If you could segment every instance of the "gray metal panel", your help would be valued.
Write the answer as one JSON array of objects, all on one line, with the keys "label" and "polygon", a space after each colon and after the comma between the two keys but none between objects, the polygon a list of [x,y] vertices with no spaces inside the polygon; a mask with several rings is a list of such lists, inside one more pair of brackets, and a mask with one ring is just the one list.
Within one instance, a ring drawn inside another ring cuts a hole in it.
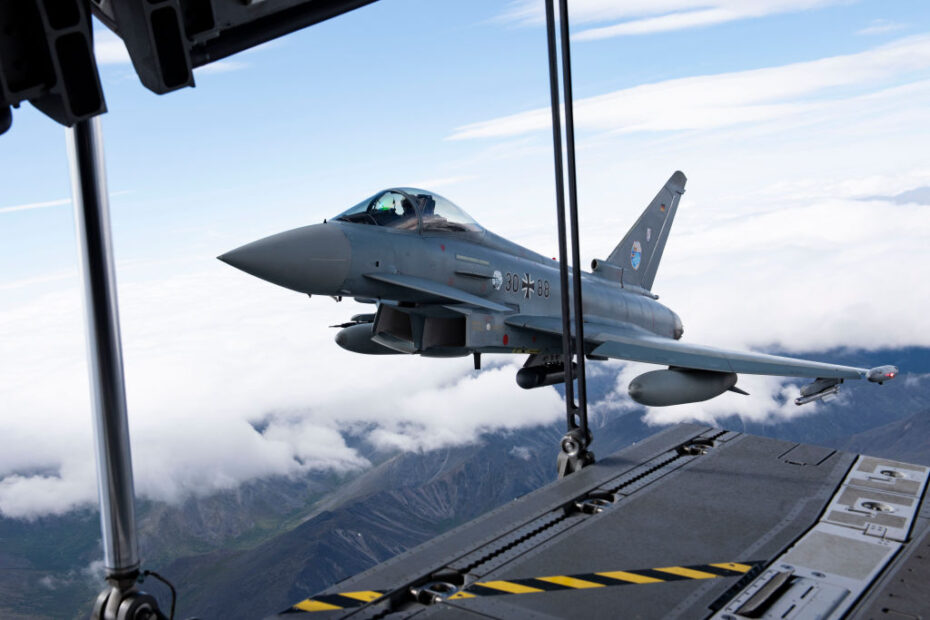
[{"label": "gray metal panel", "polygon": [[852,609],[855,601],[863,596],[883,573],[893,558],[907,541],[925,487],[928,468],[871,457],[859,457],[849,472],[817,524],[715,616],[720,619],[744,616],[767,618],[841,618]]},{"label": "gray metal panel", "polygon": [[831,524],[823,524],[810,532],[779,561],[794,567],[801,566],[820,572],[833,574],[843,578],[859,581],[870,581],[877,573],[891,554],[897,551],[900,545],[889,541],[874,541],[860,536],[854,536],[851,529]]},{"label": "gray metal panel", "polygon": [[[505,619],[518,618],[522,620],[552,620],[563,617],[557,615],[549,614],[539,611],[531,611],[513,604],[506,599],[495,597],[468,601],[467,607],[460,605],[458,600],[431,607],[423,617],[439,618],[446,619],[461,614],[463,618],[486,618]],[[470,613],[475,615],[471,616],[464,615]]]},{"label": "gray metal panel", "polygon": [[603,484],[654,456],[698,436],[709,428],[701,425],[685,424],[670,428],[616,454],[599,461],[596,466],[590,467],[526,495],[471,522],[436,538],[410,551],[340,583],[326,592],[373,589],[405,584],[444,567],[473,550],[513,531],[546,513]]},{"label": "gray metal panel", "polygon": [[890,492],[916,497],[920,497],[927,480],[927,475],[930,468],[920,465],[914,465],[885,459],[863,456],[850,474],[849,483],[862,487],[868,487]]},{"label": "gray metal panel", "polygon": [[[664,477],[661,483],[643,487],[615,507],[609,508],[552,542],[485,578],[499,579],[724,562],[764,560],[775,556],[813,524],[850,466],[853,456],[837,454],[820,466],[796,466],[779,459],[793,444],[745,435],[720,446]],[[616,617],[621,608],[623,617],[694,617],[709,614],[709,605],[739,580],[734,577],[556,592],[512,597],[506,602],[527,611],[570,617],[582,609],[588,617]],[[486,599],[469,599],[455,604],[471,609],[488,610]]]},{"label": "gray metal panel", "polygon": [[823,521],[859,529],[872,536],[906,542],[923,493],[930,468],[870,457],[860,457],[846,479],[843,488],[832,501],[825,514]]},{"label": "gray metal panel", "polygon": [[785,453],[782,457],[787,462],[797,465],[818,465],[835,452],[833,449],[820,446],[802,444],[798,444]]},{"label": "gray metal panel", "polygon": [[[760,576],[714,617],[722,620],[749,614],[745,610],[761,595],[765,604],[759,604],[763,613],[750,616],[768,619],[819,618],[841,618],[881,572],[889,560],[902,546],[898,542],[876,539],[851,528],[820,522],[785,554],[775,560],[775,565]],[[788,588],[773,589],[766,598],[763,591],[766,584],[779,577],[784,577]]]},{"label": "gray metal panel", "polygon": [[855,611],[849,616],[850,620],[862,620],[879,617],[900,618],[914,618],[925,617],[930,606],[930,595],[926,586],[930,583],[930,523],[922,518],[915,528],[916,536],[882,578],[862,600]]}]

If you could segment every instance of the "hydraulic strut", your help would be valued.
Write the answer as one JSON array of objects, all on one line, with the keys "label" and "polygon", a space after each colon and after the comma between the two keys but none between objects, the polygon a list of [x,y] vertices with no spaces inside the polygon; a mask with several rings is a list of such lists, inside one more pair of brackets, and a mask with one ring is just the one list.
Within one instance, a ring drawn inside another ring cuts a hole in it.
[{"label": "hydraulic strut", "polygon": [[[561,61],[566,133],[566,156],[568,168],[569,215],[571,231],[573,272],[571,282],[572,289],[570,302],[565,214],[565,191],[562,155],[562,137],[558,86],[559,82],[555,23],[554,0],[546,0],[547,37],[552,120],[560,269],[562,335],[567,431],[560,444],[561,448],[558,458],[559,477],[563,477],[594,462],[594,455],[587,449],[592,440],[588,425],[587,412],[580,256],[576,183],[570,50],[567,0],[559,0],[560,18]],[[577,366],[577,404],[575,398],[573,350]],[[574,309],[574,348],[572,341],[572,305]]]},{"label": "hydraulic strut", "polygon": [[113,255],[101,127],[99,117],[79,121],[66,131],[79,254],[83,280],[98,491],[107,587],[98,597],[92,613],[92,618],[109,620],[163,618],[155,599],[136,588],[140,565],[134,507],[133,481]]}]

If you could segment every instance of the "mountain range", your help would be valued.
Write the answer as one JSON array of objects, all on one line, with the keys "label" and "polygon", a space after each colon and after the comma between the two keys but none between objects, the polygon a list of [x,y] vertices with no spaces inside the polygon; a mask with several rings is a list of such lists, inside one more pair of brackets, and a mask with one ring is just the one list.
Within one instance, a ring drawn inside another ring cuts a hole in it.
[{"label": "mountain range", "polygon": [[[556,454],[562,423],[512,432],[487,434],[474,444],[423,452],[384,453],[359,444],[373,467],[353,474],[312,473],[300,478],[272,477],[204,497],[189,497],[178,505],[147,501],[137,503],[141,547],[146,567],[156,570],[179,587],[178,618],[256,618],[281,610],[317,591],[391,557],[556,479]],[[930,465],[930,349],[913,348],[879,352],[833,351],[809,356],[857,365],[895,363],[904,371],[898,380],[879,389],[854,383],[844,387],[849,396],[823,406],[818,413],[780,422],[750,423],[735,415],[717,421],[723,428]],[[0,618],[86,618],[94,597],[102,587],[98,515],[89,509],[28,521],[0,518]],[[659,430],[643,422],[643,409],[596,407],[591,419],[596,454],[608,455]],[[602,402],[615,386],[615,373],[601,372],[588,376],[589,402]],[[142,586],[168,606],[167,589],[151,579]]]}]

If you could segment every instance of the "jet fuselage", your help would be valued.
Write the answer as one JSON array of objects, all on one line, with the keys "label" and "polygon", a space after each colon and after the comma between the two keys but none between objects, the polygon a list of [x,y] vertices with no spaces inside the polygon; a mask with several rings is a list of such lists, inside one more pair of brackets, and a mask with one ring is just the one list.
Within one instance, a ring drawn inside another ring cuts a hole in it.
[{"label": "jet fuselage", "polygon": [[[222,257],[228,262],[267,280],[306,294],[353,298],[391,304],[424,304],[437,301],[435,292],[414,290],[375,279],[379,274],[398,274],[440,283],[505,307],[515,314],[559,316],[561,310],[559,263],[485,230],[473,232],[420,232],[338,221],[330,221],[281,233],[255,242]],[[583,273],[583,311],[586,318],[597,317],[602,321],[629,325],[663,337],[681,338],[681,321],[673,311],[648,296],[625,289],[620,282],[599,275]],[[561,348],[561,339],[508,328],[500,312],[482,313],[480,308],[470,311],[470,336],[458,351],[443,349],[437,355],[465,355],[471,352],[528,352],[557,353]],[[451,313],[435,307],[430,311],[440,316]],[[428,348],[419,347],[415,352],[430,355]]]},{"label": "jet fuselage", "polygon": [[[323,295],[376,304],[376,312],[356,315],[341,327],[335,339],[342,348],[362,354],[415,354],[438,357],[485,353],[530,353],[516,380],[525,389],[563,382],[560,264],[486,230],[452,202],[435,193],[411,188],[394,188],[377,193],[329,221],[284,232],[248,244],[219,257],[235,267],[276,284],[310,295]],[[846,379],[862,379],[881,384],[897,376],[896,367],[861,368],[750,352],[732,351],[679,341],[684,331],[678,315],[660,303],[651,291],[686,179],[680,171],[674,173],[606,259],[593,261],[591,273],[582,273],[585,354],[594,359],[618,359],[664,365],[667,369],[648,372],[631,381],[628,394],[641,405],[662,406],[701,401],[729,391],[745,394],[737,385],[737,373],[809,378],[815,381],[801,389],[797,405],[832,396]]]}]

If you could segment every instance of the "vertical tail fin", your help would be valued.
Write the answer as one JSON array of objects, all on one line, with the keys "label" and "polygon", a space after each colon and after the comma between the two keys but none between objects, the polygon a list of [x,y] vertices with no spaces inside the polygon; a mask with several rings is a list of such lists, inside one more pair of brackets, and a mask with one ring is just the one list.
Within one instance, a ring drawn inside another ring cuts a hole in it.
[{"label": "vertical tail fin", "polygon": [[622,280],[624,284],[642,287],[646,290],[651,290],[664,249],[687,178],[681,171],[676,171],[658,193],[623,239],[605,261],[622,269]]}]

